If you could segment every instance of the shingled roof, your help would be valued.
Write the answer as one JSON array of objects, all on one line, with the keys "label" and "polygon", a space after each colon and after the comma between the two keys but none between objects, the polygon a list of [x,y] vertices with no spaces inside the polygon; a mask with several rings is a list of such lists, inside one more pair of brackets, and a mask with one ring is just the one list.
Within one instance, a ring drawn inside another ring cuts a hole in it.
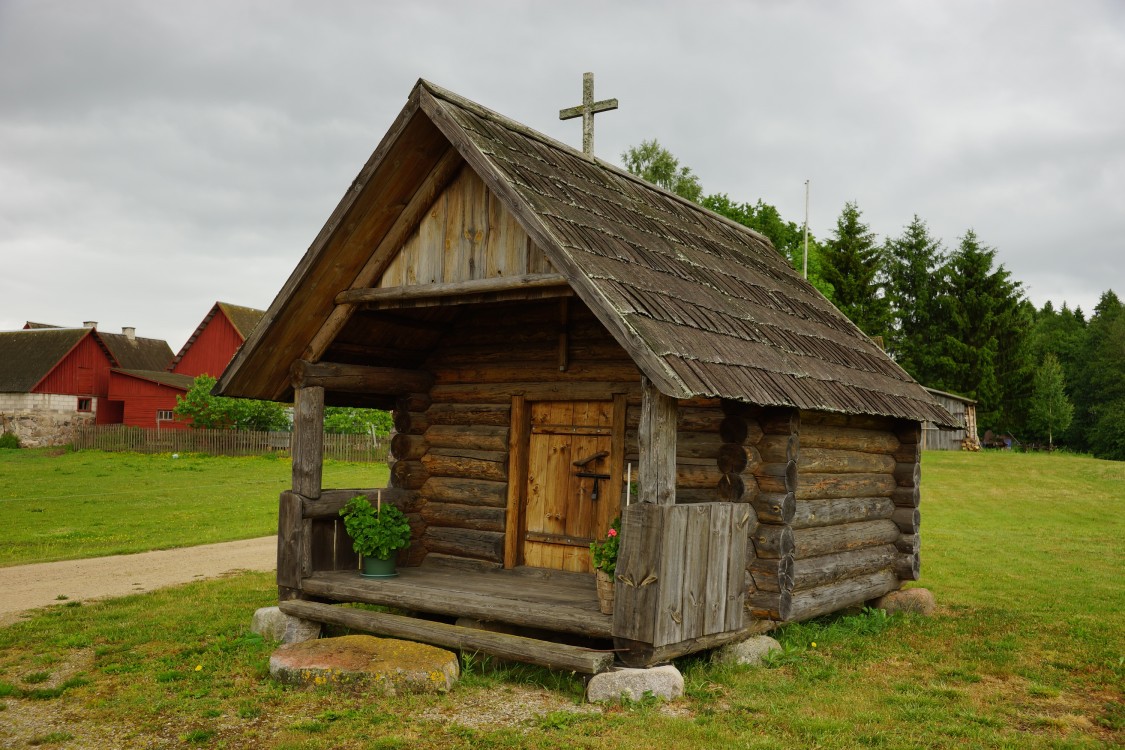
[{"label": "shingled roof", "polygon": [[99,331],[97,335],[101,338],[115,361],[115,366],[124,369],[149,370],[164,370],[172,360],[173,353],[167,342],[163,340],[130,336],[123,334],[104,333]]},{"label": "shingled roof", "polygon": [[[333,261],[323,255],[345,215],[368,196],[390,193],[392,180],[409,181],[411,166],[397,167],[396,140],[419,118],[426,118],[496,194],[575,291],[662,392],[678,398],[721,397],[749,403],[845,413],[881,415],[951,424],[956,421],[892,360],[792,268],[762,235],[428,82],[419,81],[399,118],[349,191],[333,215],[267,314],[267,321],[244,347],[220,382],[219,391],[240,390],[239,371],[254,357],[279,354],[277,346],[263,345],[263,354],[256,352],[267,328],[293,314],[295,295],[313,288],[329,297],[345,287],[324,291],[312,277]],[[281,378],[289,362],[276,362]],[[438,152],[441,144],[423,133]]]},{"label": "shingled roof", "polygon": [[93,333],[91,329],[34,328],[24,330],[0,332],[0,392],[15,393],[28,393],[87,335]]}]

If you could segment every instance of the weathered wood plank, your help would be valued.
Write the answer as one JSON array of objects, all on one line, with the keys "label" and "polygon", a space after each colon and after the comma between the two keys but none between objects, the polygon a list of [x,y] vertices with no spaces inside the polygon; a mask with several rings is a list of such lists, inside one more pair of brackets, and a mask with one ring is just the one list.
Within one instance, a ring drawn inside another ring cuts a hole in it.
[{"label": "weathered wood plank", "polygon": [[757,524],[756,516],[752,508],[744,504],[730,505],[730,517],[729,528],[726,532],[729,539],[728,561],[724,595],[726,599],[724,618],[720,631],[741,630],[743,626],[745,599],[747,592],[746,569],[745,563],[750,534]]},{"label": "weathered wood plank", "polygon": [[653,643],[655,616],[660,576],[660,551],[663,539],[664,517],[663,506],[647,503],[635,503],[622,512],[621,544],[616,574],[615,605],[613,619],[613,636],[649,644]]},{"label": "weathered wood plank", "polygon": [[279,504],[277,561],[277,583],[279,587],[296,590],[301,588],[301,555],[303,524],[302,503],[304,498],[293,492],[287,491],[280,494]]},{"label": "weathered wood plank", "polygon": [[[677,475],[676,466],[676,433],[677,400],[662,393],[646,378],[642,377],[642,407],[641,420],[638,432],[639,450],[639,502],[661,505],[674,505]],[[646,638],[633,638],[638,641]]]},{"label": "weathered wood plank", "polygon": [[791,519],[791,525],[796,529],[835,525],[860,521],[891,518],[895,507],[892,499],[884,497],[859,497],[857,498],[831,498],[811,500],[803,500],[795,505],[795,511]]},{"label": "weathered wood plank", "polygon": [[506,404],[472,404],[434,403],[425,413],[428,424],[448,426],[483,426],[487,425],[508,427],[510,418],[510,406]]},{"label": "weathered wood plank", "polygon": [[291,367],[290,374],[294,388],[319,386],[333,392],[368,393],[397,396],[412,392],[423,392],[429,389],[434,381],[432,375],[426,371],[325,362],[313,363],[298,359]]},{"label": "weathered wood plank", "polygon": [[423,545],[428,551],[501,563],[503,562],[503,548],[504,536],[503,532],[485,531],[431,526],[426,529],[421,541]]},{"label": "weathered wood plank", "polygon": [[688,513],[678,512],[664,514],[664,525],[659,562],[660,568],[653,637],[654,644],[664,645],[684,640],[685,591],[684,580],[686,568],[686,543],[691,543],[688,534]]},{"label": "weathered wood plank", "polygon": [[506,634],[468,628],[393,614],[360,610],[309,602],[287,602],[282,605],[282,612],[304,619],[336,625],[389,637],[416,641],[467,652],[483,652],[503,659],[585,674],[596,674],[609,668],[615,659],[612,653]]},{"label": "weathered wood plank", "polygon": [[294,432],[292,440],[292,486],[294,492],[308,498],[317,499],[321,491],[323,459],[324,411],[324,388],[317,386],[295,389],[294,416]]},{"label": "weathered wood plank", "polygon": [[683,549],[683,634],[687,637],[697,637],[706,633],[708,581],[713,572],[709,570],[710,548],[713,543],[721,543],[711,536],[710,512],[714,505],[681,506],[680,511],[687,519],[682,539]]},{"label": "weathered wood plank", "polygon": [[336,295],[335,301],[336,305],[359,305],[372,307],[384,302],[398,302],[409,300],[461,297],[477,294],[488,294],[535,289],[567,287],[569,283],[565,276],[555,273],[541,274],[526,274],[504,277],[422,284],[381,288],[362,288],[345,290]]},{"label": "weathered wood plank", "polygon": [[[706,573],[704,592],[703,625],[702,636],[724,631],[726,616],[728,574],[731,561],[731,503],[720,503],[701,507],[708,508],[708,530],[709,542],[705,559]],[[740,562],[745,559],[744,553],[740,558]]]},{"label": "weathered wood plank", "polygon": [[520,556],[521,552],[520,539],[522,532],[527,526],[523,515],[526,501],[527,476],[529,461],[530,410],[526,399],[522,396],[517,395],[512,397],[508,409],[509,420],[508,441],[509,465],[510,469],[505,493],[506,517],[503,559],[503,566],[510,569],[521,563]]},{"label": "weathered wood plank", "polygon": [[429,477],[417,492],[423,497],[436,502],[453,502],[465,504],[501,508],[506,507],[507,487],[506,482],[475,479],[464,479],[456,477]]},{"label": "weathered wood plank", "polygon": [[509,428],[505,426],[483,425],[433,425],[425,432],[425,441],[433,448],[471,449],[493,451],[509,451]]},{"label": "weathered wood plank", "polygon": [[512,395],[522,395],[530,401],[552,400],[569,401],[594,400],[604,398],[607,393],[625,393],[631,398],[640,396],[639,382],[536,382],[521,381],[517,382],[482,384],[462,383],[434,385],[430,395],[436,402],[470,404],[509,404]]},{"label": "weathered wood plank", "polygon": [[426,502],[421,506],[420,515],[429,524],[435,526],[502,532],[505,528],[505,509],[491,507],[451,503]]},{"label": "weathered wood plank", "polygon": [[304,499],[302,503],[302,513],[305,518],[339,518],[339,512],[350,499],[358,495],[364,495],[374,505],[378,499],[385,503],[392,503],[405,513],[416,512],[418,499],[416,491],[391,488],[358,488],[354,489],[337,489],[323,490],[318,500]]},{"label": "weathered wood plank", "polygon": [[833,526],[807,528],[794,531],[794,558],[799,560],[857,548],[893,543],[899,538],[901,532],[893,521],[885,520],[863,521]]},{"label": "weathered wood plank", "polygon": [[849,606],[857,605],[882,595],[899,587],[899,580],[894,571],[890,568],[822,586],[795,592],[792,597],[789,619],[793,621],[805,620],[842,609]]}]

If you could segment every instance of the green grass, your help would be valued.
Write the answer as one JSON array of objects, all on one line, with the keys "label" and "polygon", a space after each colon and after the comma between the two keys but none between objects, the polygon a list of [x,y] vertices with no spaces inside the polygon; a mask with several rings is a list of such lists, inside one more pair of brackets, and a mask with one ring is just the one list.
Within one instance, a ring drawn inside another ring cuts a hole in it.
[{"label": "green grass", "polygon": [[[648,702],[580,714],[583,684],[576,676],[466,656],[466,676],[450,696],[383,697],[280,686],[269,679],[267,663],[274,646],[247,631],[252,610],[276,602],[271,575],[254,573],[80,606],[70,601],[0,631],[0,705],[36,708],[68,716],[67,732],[80,742],[90,726],[111,727],[125,746],[308,748],[775,748],[1116,748],[1125,742],[1122,686],[1125,682],[1125,594],[1120,583],[1125,534],[1125,465],[1067,455],[927,454],[924,460],[923,581],[939,599],[935,618],[889,617],[870,611],[787,626],[776,635],[785,647],[768,668],[716,667],[699,657],[680,660],[688,695],[670,708]],[[489,711],[501,714],[531,689],[547,701],[508,722],[480,720]]]},{"label": "green grass", "polygon": [[[76,452],[57,450],[0,450],[0,566],[120,554],[250,538],[276,533],[278,495],[291,484],[291,463],[288,459],[259,457],[233,458],[183,454],[179,456],[88,451]],[[375,487],[387,484],[386,464],[362,464],[326,461],[323,479],[326,487]]]}]

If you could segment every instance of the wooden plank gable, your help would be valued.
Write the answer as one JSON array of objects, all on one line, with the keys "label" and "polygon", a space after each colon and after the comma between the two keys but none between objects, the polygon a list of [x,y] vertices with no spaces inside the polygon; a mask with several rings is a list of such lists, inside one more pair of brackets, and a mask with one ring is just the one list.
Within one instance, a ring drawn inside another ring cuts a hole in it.
[{"label": "wooden plank gable", "polygon": [[423,215],[417,227],[403,243],[375,284],[374,288],[384,288],[458,282],[554,272],[553,266],[499,199],[472,169],[465,166],[458,175],[436,198]]}]

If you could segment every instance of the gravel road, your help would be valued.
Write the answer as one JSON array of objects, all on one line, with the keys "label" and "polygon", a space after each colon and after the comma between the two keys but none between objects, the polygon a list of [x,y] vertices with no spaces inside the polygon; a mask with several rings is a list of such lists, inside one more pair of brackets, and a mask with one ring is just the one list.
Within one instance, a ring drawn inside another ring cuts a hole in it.
[{"label": "gravel road", "polygon": [[235,570],[269,571],[275,569],[277,544],[276,535],[254,539],[126,555],[35,564],[0,568],[0,627],[17,621],[24,611],[65,601],[84,601],[122,596],[222,575]]}]

